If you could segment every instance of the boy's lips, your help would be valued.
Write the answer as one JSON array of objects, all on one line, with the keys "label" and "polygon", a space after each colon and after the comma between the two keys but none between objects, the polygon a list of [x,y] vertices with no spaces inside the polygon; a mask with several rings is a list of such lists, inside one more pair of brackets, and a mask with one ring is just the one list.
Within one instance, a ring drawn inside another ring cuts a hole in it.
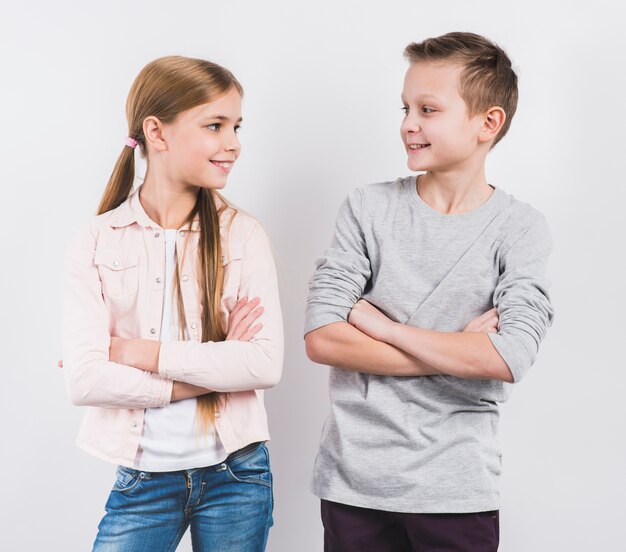
[{"label": "boy's lips", "polygon": [[432,144],[428,143],[411,143],[407,144],[409,150],[412,151],[417,151],[428,147]]}]

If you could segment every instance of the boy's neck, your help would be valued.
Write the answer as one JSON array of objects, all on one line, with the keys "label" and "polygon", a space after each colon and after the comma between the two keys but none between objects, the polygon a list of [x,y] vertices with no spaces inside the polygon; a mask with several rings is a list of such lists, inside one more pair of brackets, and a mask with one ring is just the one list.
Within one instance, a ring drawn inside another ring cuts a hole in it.
[{"label": "boy's neck", "polygon": [[479,207],[487,201],[494,192],[494,188],[487,183],[484,168],[471,174],[465,173],[454,173],[428,172],[418,176],[417,181],[417,192],[421,199],[434,210],[446,215],[459,214],[471,211]]}]

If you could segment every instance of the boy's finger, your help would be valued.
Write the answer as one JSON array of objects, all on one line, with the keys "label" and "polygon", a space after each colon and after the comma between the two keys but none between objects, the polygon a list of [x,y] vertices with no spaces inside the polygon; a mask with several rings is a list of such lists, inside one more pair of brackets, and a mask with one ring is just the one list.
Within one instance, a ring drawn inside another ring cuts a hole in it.
[{"label": "boy's finger", "polygon": [[490,319],[491,318],[495,315],[497,315],[497,310],[496,308],[492,308],[481,315],[477,318],[474,320],[478,321],[483,322]]}]

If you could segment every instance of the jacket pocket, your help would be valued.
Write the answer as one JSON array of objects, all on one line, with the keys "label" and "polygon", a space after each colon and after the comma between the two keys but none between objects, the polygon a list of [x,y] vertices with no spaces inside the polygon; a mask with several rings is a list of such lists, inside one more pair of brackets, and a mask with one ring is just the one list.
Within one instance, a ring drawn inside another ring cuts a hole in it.
[{"label": "jacket pocket", "polygon": [[138,289],[139,272],[138,265],[138,252],[119,250],[100,250],[95,252],[94,263],[97,266],[102,284],[102,292],[105,297],[112,300],[123,300],[137,293]]}]

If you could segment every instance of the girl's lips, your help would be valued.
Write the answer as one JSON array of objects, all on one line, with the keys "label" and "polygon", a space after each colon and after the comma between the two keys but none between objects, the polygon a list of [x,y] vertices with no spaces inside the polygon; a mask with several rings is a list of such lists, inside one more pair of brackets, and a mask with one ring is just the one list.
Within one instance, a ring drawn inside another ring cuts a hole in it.
[{"label": "girl's lips", "polygon": [[211,163],[219,169],[225,174],[228,174],[230,171],[234,162],[232,161],[216,161],[210,160]]}]

